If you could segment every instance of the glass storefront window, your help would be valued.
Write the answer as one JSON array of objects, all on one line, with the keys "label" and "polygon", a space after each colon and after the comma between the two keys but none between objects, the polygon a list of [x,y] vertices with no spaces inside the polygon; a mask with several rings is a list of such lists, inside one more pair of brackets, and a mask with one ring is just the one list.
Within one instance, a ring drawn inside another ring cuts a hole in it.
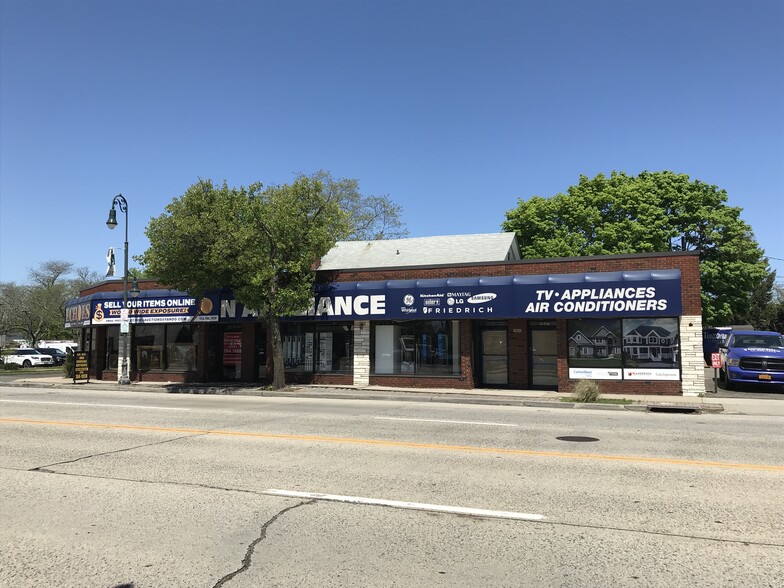
[{"label": "glass storefront window", "polygon": [[190,324],[182,325],[167,325],[166,333],[167,349],[166,359],[167,363],[166,368],[171,371],[192,371],[196,369],[197,347],[197,328]]},{"label": "glass storefront window", "polygon": [[135,368],[142,371],[157,370],[163,370],[165,366],[164,350],[165,346],[165,325],[135,325],[133,334],[135,347]]},{"label": "glass storefront window", "polygon": [[567,329],[569,366],[574,367],[599,368],[622,368],[622,350],[621,319],[607,319],[587,319],[569,320]]},{"label": "glass storefront window", "polygon": [[679,330],[677,318],[652,318],[648,319],[623,319],[623,345],[624,367],[631,368],[662,368],[677,369],[680,363],[679,350]]},{"label": "glass storefront window", "polygon": [[306,373],[310,372],[333,373],[351,373],[353,369],[353,338],[352,323],[292,323],[286,322],[281,325],[281,333],[283,344],[285,371],[292,373]]},{"label": "glass storefront window", "polygon": [[400,374],[444,376],[459,375],[460,371],[459,352],[459,321],[398,321],[373,325],[371,348],[372,374]]},{"label": "glass storefront window", "polygon": [[626,319],[589,319],[569,320],[567,324],[568,338],[568,362],[571,377],[578,379],[585,378],[602,379],[677,380],[680,376],[679,325],[678,318],[630,318]]},{"label": "glass storefront window", "polygon": [[103,369],[108,370],[114,370],[118,369],[119,348],[120,329],[119,325],[114,325],[106,328],[106,343]]}]

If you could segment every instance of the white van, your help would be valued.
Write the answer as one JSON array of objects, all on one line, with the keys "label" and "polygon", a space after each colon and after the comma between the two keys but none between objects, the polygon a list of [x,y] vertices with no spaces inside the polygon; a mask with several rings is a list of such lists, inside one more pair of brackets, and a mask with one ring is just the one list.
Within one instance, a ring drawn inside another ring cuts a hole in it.
[{"label": "white van", "polygon": [[37,347],[42,348],[53,348],[61,350],[64,353],[72,353],[78,350],[79,344],[73,341],[49,341],[43,340],[39,341]]}]

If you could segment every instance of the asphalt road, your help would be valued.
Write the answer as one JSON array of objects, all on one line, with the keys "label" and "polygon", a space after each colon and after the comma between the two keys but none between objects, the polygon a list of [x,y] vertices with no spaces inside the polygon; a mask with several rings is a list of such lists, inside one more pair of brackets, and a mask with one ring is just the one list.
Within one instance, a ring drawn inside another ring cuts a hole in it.
[{"label": "asphalt road", "polygon": [[[784,586],[784,429],[781,418],[392,402],[183,395],[0,387],[0,585],[9,586],[495,586]],[[443,512],[452,507],[484,510]]]}]

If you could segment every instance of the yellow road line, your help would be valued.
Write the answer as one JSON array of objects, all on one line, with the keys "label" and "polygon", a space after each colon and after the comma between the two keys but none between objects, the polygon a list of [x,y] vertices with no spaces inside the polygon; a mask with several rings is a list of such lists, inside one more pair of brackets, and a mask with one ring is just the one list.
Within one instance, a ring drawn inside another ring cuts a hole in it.
[{"label": "yellow road line", "polygon": [[500,454],[573,459],[589,459],[593,460],[692,466],[784,472],[784,466],[774,465],[721,462],[681,459],[634,456],[610,455],[501,448],[451,445],[372,439],[333,437],[314,435],[281,434],[204,429],[99,423],[0,418],[0,422],[20,424],[112,429],[117,430],[162,432],[167,433],[183,433],[285,440],[383,446],[388,447],[399,447],[445,451]]}]

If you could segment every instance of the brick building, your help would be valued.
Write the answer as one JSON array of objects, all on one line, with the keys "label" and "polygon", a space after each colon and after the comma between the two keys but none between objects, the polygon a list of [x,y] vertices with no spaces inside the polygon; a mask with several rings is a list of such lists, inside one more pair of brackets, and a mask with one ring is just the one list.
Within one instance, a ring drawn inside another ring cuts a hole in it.
[{"label": "brick building", "polygon": [[[450,388],[499,387],[568,390],[577,379],[596,379],[604,393],[694,395],[704,392],[699,265],[697,253],[677,252],[534,260],[521,260],[513,233],[339,243],[320,261],[313,307],[301,316],[287,318],[281,325],[287,380],[292,382]],[[129,301],[131,329],[131,374],[133,380],[265,382],[270,372],[267,331],[253,312],[242,307],[228,290],[216,291],[201,299],[162,288],[154,281],[142,281],[140,297]],[[122,284],[112,280],[88,289],[68,305],[66,326],[81,329],[82,349],[89,349],[93,378],[116,379]]]}]

